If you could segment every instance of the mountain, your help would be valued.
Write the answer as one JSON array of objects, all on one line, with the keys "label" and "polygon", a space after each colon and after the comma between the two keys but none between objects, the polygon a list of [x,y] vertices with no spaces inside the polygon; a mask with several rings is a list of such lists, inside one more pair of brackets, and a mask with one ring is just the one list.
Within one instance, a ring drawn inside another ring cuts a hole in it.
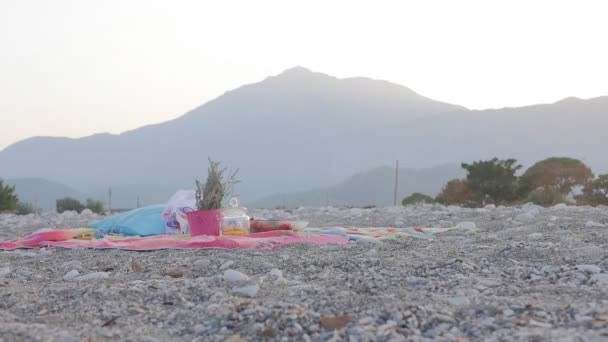
[{"label": "mountain", "polygon": [[388,82],[366,78],[337,78],[298,67],[261,81],[235,89],[171,121],[143,127],[117,135],[99,134],[78,139],[40,137],[30,138],[12,145],[0,152],[0,176],[7,178],[41,177],[70,186],[84,193],[104,194],[108,188],[121,189],[113,199],[113,207],[133,206],[139,194],[146,202],[165,201],[178,188],[192,188],[195,179],[205,179],[208,157],[223,161],[224,166],[238,167],[241,181],[236,190],[244,205],[277,193],[301,192],[337,184],[358,173],[398,160],[407,168],[424,168],[494,157],[515,157],[528,166],[535,161],[555,155],[564,155],[582,159],[597,172],[608,171],[608,158],[602,150],[608,125],[608,97],[585,100],[571,98],[557,103],[495,110],[471,111],[461,106],[435,101],[417,94],[408,88]]},{"label": "mountain", "polygon": [[[394,195],[395,169],[390,167],[380,167],[368,171],[356,174],[345,181],[333,186],[301,192],[276,194],[260,200],[254,201],[251,205],[252,207],[271,208],[282,206],[290,207],[309,206],[358,206],[371,205],[384,206],[393,205]],[[415,192],[425,193],[433,196],[439,193],[444,185],[451,179],[464,177],[465,173],[460,166],[455,164],[423,169],[400,168],[398,174],[398,185],[397,198],[398,204],[405,197]]]},{"label": "mountain", "polygon": [[67,197],[71,197],[84,200],[84,195],[78,191],[66,185],[40,178],[21,178],[17,179],[7,179],[5,183],[15,187],[15,191],[20,201],[32,204],[35,208],[39,208],[46,211],[55,210],[56,199]]},{"label": "mountain", "polygon": [[[148,184],[176,188],[191,187],[195,178],[206,178],[207,156],[220,160],[226,165],[238,167],[243,181],[236,189],[244,200],[265,196],[281,191],[298,191],[336,183],[357,172],[377,166],[396,158],[392,150],[377,156],[378,143],[369,140],[379,132],[387,132],[414,119],[442,112],[464,110],[462,107],[434,101],[419,95],[405,87],[382,81],[360,78],[340,79],[298,67],[256,83],[233,90],[177,119],[161,124],[147,126],[118,135],[99,134],[79,139],[36,137],[19,142],[0,152],[0,163],[4,177],[43,177],[70,185],[85,192],[98,192],[98,188],[119,187],[136,184]],[[128,203],[132,204],[137,193],[131,193]],[[369,154],[369,159],[361,158],[361,154]],[[116,205],[122,205],[120,198],[116,198]],[[171,193],[165,194],[157,198],[167,198]]]}]

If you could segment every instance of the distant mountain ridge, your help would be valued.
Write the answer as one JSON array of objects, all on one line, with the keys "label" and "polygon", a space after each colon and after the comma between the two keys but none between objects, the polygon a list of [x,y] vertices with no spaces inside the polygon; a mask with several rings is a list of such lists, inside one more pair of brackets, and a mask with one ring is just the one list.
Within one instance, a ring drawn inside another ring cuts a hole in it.
[{"label": "distant mountain ridge", "polygon": [[608,171],[608,158],[603,150],[608,117],[608,96],[587,100],[568,99],[552,104],[479,111],[426,98],[405,87],[388,82],[362,78],[341,79],[297,67],[262,81],[237,88],[171,121],[142,127],[118,135],[100,134],[78,139],[35,137],[13,144],[0,152],[0,176],[6,178],[25,178],[38,177],[65,184],[84,193],[103,193],[109,187],[123,190],[112,202],[119,206],[132,206],[140,194],[144,204],[167,199],[172,189],[192,188],[195,179],[206,178],[207,156],[223,161],[225,166],[239,167],[242,183],[235,188],[245,204],[279,193],[303,192],[339,184],[355,174],[400,160],[405,168],[424,168],[494,157],[515,157],[528,166],[535,161],[554,155],[565,155],[585,160],[596,172]]}]

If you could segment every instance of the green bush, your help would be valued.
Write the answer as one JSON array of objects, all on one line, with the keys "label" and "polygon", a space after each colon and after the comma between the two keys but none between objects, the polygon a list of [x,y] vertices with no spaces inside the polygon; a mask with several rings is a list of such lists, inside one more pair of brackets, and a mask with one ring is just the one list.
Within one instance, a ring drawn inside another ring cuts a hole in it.
[{"label": "green bush", "polygon": [[517,164],[516,159],[511,159],[501,160],[497,158],[489,160],[473,162],[472,164],[462,163],[461,167],[467,171],[466,182],[471,191],[471,195],[470,199],[476,206],[480,206],[492,203],[494,204],[503,203],[514,200],[517,196],[517,182],[518,178],[515,174],[522,166]]},{"label": "green bush", "polygon": [[57,199],[56,202],[56,208],[58,213],[62,213],[66,211],[76,211],[77,213],[81,213],[85,208],[85,207],[79,200],[69,197],[65,197],[67,198]]},{"label": "green bush", "polygon": [[472,192],[470,188],[465,180],[456,179],[452,179],[445,185],[440,194],[438,194],[435,200],[440,203],[445,205],[472,206]]},{"label": "green bush", "polygon": [[425,194],[419,193],[416,192],[407,197],[403,199],[401,203],[405,206],[408,205],[413,205],[423,203],[436,203],[435,199]]},{"label": "green bush", "polygon": [[90,198],[86,200],[86,205],[81,203],[79,200],[69,197],[58,199],[56,202],[57,212],[60,213],[67,211],[75,211],[80,214],[84,209],[89,209],[93,212],[99,214],[104,214],[104,207],[103,202],[96,200],[90,199]]},{"label": "green bush", "polygon": [[539,205],[547,207],[550,206],[565,202],[565,198],[560,191],[554,188],[539,188],[534,190],[529,193],[527,197],[527,201]]},{"label": "green bush", "polygon": [[582,194],[576,197],[578,204],[601,205],[608,205],[608,174],[599,175],[599,176],[593,180],[587,183],[583,189]]},{"label": "green bush", "polygon": [[104,210],[104,207],[103,202],[96,200],[91,199],[87,199],[86,208],[97,214],[103,214]]},{"label": "green bush", "polygon": [[39,213],[39,210],[35,208],[34,207],[31,203],[21,202],[19,202],[16,209],[16,214],[19,215],[25,215]]},{"label": "green bush", "polygon": [[15,186],[4,185],[3,181],[4,180],[0,179],[0,212],[6,212],[4,211],[11,212],[17,210],[18,200],[17,196],[15,193]]}]

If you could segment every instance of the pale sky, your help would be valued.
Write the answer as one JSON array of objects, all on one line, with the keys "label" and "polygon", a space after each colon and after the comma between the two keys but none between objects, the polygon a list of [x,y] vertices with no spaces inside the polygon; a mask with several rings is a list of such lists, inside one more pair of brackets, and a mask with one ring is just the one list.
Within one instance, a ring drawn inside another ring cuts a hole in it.
[{"label": "pale sky", "polygon": [[608,1],[511,0],[329,1],[257,1],[63,0],[0,0],[0,149],[19,140],[36,135],[80,137],[98,132],[118,133],[144,125],[172,119],[199,105],[243,84],[255,82],[297,65],[339,77],[366,76],[402,84],[427,97],[479,109],[555,102],[569,96],[585,98],[608,95]]}]

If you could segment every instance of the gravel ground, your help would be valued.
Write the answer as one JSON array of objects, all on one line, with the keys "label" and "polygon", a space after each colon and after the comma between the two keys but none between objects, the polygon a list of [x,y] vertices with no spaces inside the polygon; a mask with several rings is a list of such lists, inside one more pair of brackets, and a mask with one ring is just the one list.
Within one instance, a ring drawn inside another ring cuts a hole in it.
[{"label": "gravel ground", "polygon": [[[295,245],[267,251],[175,250],[145,252],[49,249],[0,252],[0,341],[92,341],[115,340],[146,341],[237,341],[252,340],[395,341],[558,340],[606,341],[608,337],[608,208],[569,207],[561,206],[548,209],[527,205],[521,208],[464,209],[438,206],[370,209],[305,208],[290,212],[256,211],[253,216],[284,215],[310,220],[312,226],[393,226],[450,227],[462,222],[475,222],[477,229],[468,231],[456,230],[437,236],[434,240],[406,239],[376,243],[352,243],[340,246]],[[0,215],[0,239],[13,238],[43,226],[83,226],[96,216],[67,214],[23,217]]]}]

